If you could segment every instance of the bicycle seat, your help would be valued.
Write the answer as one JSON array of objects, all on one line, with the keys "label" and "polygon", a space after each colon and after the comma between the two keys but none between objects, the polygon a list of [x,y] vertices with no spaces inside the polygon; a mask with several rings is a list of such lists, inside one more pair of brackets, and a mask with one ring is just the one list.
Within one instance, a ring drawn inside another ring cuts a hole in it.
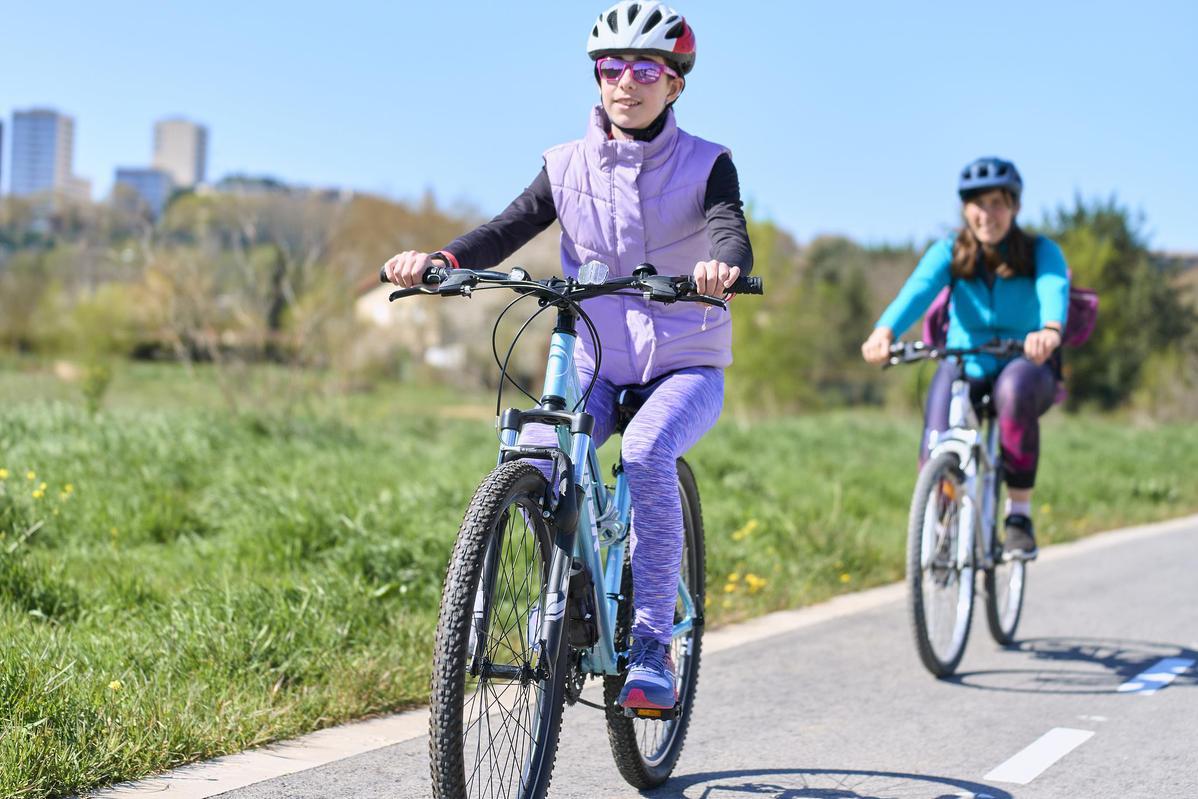
[{"label": "bicycle seat", "polygon": [[629,389],[622,389],[617,396],[617,417],[616,432],[622,434],[637,412],[643,404],[643,399],[639,398]]}]

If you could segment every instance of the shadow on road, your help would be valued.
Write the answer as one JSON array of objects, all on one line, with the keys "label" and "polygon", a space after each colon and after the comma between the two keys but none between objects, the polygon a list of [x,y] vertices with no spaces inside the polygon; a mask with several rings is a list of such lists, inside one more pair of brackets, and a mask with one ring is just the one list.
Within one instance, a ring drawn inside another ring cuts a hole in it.
[{"label": "shadow on road", "polygon": [[763,769],[711,772],[676,776],[661,788],[642,794],[657,799],[1014,799],[1004,790],[964,780],[919,774],[861,770],[813,769]]},{"label": "shadow on road", "polygon": [[[1003,692],[1063,694],[1115,694],[1120,686],[1165,658],[1180,658],[1198,661],[1198,651],[1178,644],[1109,638],[1048,637],[1024,640],[1009,648],[1007,653],[1027,663],[1031,667],[961,672],[943,681],[975,689]],[[1172,687],[1198,685],[1198,672],[1191,668],[1173,679]]]}]

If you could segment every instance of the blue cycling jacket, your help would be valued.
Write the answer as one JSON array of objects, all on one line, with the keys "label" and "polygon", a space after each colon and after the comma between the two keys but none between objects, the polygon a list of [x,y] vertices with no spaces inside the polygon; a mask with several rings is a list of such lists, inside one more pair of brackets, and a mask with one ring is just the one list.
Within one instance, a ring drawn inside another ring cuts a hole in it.
[{"label": "blue cycling jacket", "polygon": [[[948,347],[975,347],[997,338],[1022,338],[1052,322],[1059,323],[1063,329],[1067,318],[1069,283],[1067,265],[1060,247],[1050,239],[1040,236],[1035,240],[1036,277],[995,278],[991,286],[983,277],[956,280],[953,288],[946,342]],[[879,318],[876,327],[889,327],[897,337],[921,317],[941,290],[952,282],[950,269],[953,241],[951,237],[937,242],[929,248],[894,300]],[[970,377],[982,378],[996,375],[1006,363],[988,355],[966,357],[966,372]]]}]

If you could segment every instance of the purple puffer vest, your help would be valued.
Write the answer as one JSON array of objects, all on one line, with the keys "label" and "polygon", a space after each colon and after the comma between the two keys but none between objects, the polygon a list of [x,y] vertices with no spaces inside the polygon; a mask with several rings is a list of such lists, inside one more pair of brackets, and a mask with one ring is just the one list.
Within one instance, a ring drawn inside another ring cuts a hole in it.
[{"label": "purple puffer vest", "polygon": [[[707,182],[715,160],[728,149],[686,133],[677,127],[672,109],[661,133],[649,143],[609,139],[606,113],[598,106],[593,110],[586,137],[545,151],[544,159],[561,228],[561,256],[564,276],[576,277],[580,266],[593,259],[608,265],[609,277],[628,276],[640,263],[652,263],[660,274],[691,275],[696,263],[711,259],[703,205]],[[611,296],[587,300],[584,307],[597,326],[603,350],[601,374],[616,385],[640,385],[674,370],[695,366],[727,367],[731,362],[731,320],[728,312],[694,302],[664,305],[633,297]],[[578,359],[583,368],[593,369],[593,347],[588,333],[580,325]]]}]

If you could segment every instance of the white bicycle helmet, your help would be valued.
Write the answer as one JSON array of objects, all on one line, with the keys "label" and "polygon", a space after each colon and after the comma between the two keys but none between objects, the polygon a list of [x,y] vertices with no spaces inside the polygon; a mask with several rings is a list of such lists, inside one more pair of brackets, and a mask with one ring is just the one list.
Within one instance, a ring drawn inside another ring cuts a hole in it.
[{"label": "white bicycle helmet", "polygon": [[685,75],[694,67],[696,49],[694,32],[684,18],[673,9],[661,2],[638,2],[634,0],[621,0],[600,15],[588,38],[587,53],[593,60],[620,53],[642,53],[662,56],[680,75]]}]

